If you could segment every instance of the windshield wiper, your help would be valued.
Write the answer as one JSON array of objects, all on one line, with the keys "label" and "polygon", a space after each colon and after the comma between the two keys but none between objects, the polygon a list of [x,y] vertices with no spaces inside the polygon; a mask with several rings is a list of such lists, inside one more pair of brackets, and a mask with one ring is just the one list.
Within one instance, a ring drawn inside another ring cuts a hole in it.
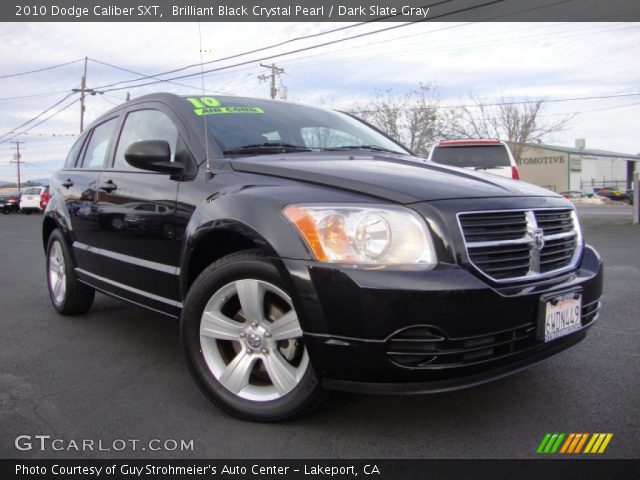
[{"label": "windshield wiper", "polygon": [[375,145],[348,145],[344,146],[323,148],[323,150],[329,151],[352,150],[369,150],[399,154],[404,154],[404,153],[388,149]]},{"label": "windshield wiper", "polygon": [[245,145],[223,151],[224,154],[260,153],[277,153],[300,152],[308,152],[312,151],[310,148],[302,146],[298,146],[286,143],[265,142],[267,143]]}]

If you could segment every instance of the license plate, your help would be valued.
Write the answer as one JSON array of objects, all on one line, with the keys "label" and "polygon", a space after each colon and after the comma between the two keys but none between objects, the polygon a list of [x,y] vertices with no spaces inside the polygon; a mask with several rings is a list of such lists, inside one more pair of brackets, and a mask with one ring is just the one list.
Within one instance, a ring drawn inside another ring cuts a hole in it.
[{"label": "license plate", "polygon": [[27,196],[26,198],[27,200],[31,200],[34,198],[31,196]]},{"label": "license plate", "polygon": [[538,338],[546,342],[551,341],[579,330],[582,328],[581,321],[582,296],[580,292],[571,292],[541,299],[540,306],[540,312],[537,333]]}]

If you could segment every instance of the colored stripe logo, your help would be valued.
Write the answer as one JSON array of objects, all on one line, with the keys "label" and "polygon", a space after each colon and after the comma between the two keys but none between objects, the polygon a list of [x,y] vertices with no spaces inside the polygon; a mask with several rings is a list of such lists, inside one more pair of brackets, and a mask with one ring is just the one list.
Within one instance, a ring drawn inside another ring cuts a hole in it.
[{"label": "colored stripe logo", "polygon": [[538,447],[536,453],[539,454],[578,454],[582,453],[587,454],[603,454],[614,435],[611,433],[571,433],[567,434],[563,433],[547,433],[543,438]]}]

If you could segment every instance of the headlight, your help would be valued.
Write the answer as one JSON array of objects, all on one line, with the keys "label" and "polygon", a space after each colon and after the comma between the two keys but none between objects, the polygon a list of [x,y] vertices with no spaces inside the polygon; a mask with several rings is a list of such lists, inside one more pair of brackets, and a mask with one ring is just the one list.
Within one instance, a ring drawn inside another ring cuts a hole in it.
[{"label": "headlight", "polygon": [[317,259],[324,262],[357,265],[384,266],[397,265],[433,268],[437,262],[432,240],[424,220],[412,211],[402,207],[307,205],[289,205],[284,210],[284,214],[296,227]]}]

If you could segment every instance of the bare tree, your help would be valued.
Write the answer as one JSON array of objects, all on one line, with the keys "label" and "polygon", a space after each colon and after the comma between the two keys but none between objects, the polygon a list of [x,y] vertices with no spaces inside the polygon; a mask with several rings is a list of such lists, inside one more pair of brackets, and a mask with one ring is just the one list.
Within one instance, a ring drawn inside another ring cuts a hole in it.
[{"label": "bare tree", "polygon": [[451,138],[499,138],[509,142],[515,159],[520,159],[526,143],[540,143],[551,135],[567,128],[574,116],[566,116],[559,119],[551,120],[542,119],[540,115],[544,108],[544,100],[518,102],[504,97],[498,102],[488,102],[481,98],[472,96],[473,105],[457,107],[449,110],[446,123],[448,127],[446,137]]},{"label": "bare tree", "polygon": [[437,141],[440,135],[441,129],[437,112],[439,100],[437,96],[436,88],[429,84],[420,84],[418,89],[413,90],[403,95],[396,95],[391,90],[377,91],[373,99],[365,103],[354,104],[349,108],[349,112],[378,128],[388,135],[406,146],[417,155],[427,156],[431,145]]}]

